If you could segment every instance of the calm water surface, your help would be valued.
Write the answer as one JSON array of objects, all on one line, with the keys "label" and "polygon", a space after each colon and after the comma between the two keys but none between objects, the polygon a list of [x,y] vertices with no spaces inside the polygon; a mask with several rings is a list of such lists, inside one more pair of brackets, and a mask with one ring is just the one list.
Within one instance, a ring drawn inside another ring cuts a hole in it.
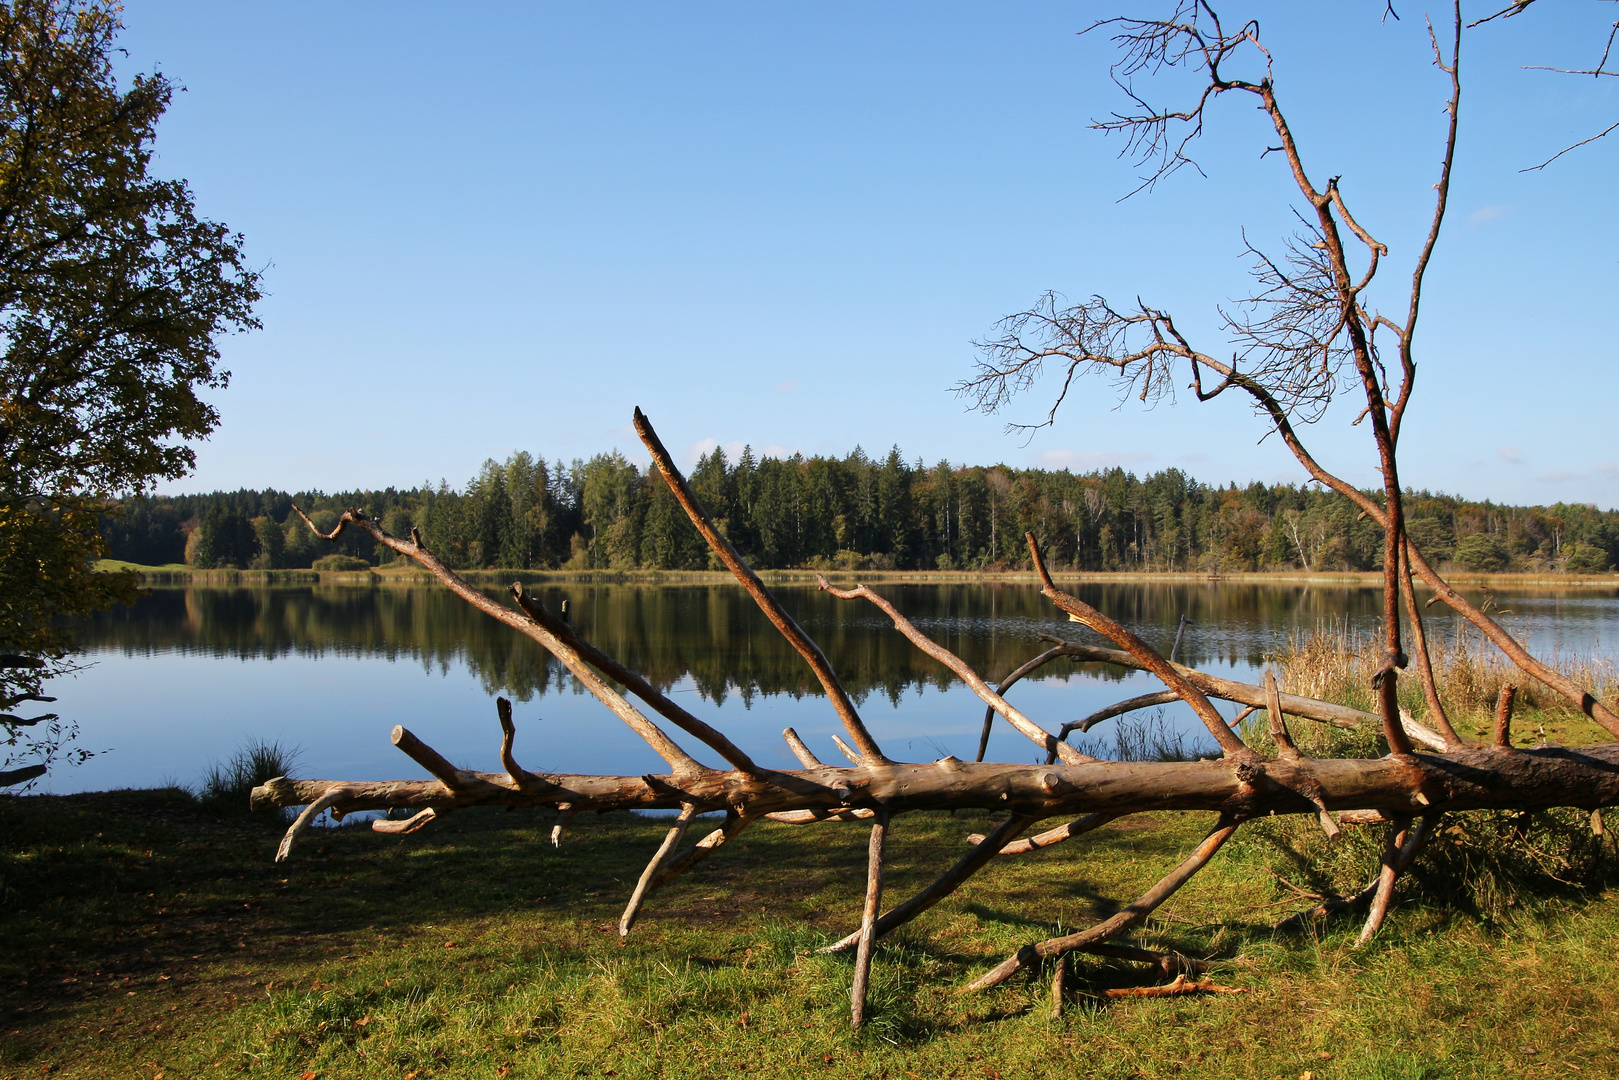
[{"label": "calm water surface", "polygon": [[[57,710],[81,723],[80,745],[98,754],[79,768],[59,768],[42,790],[60,792],[196,781],[211,760],[225,759],[249,738],[276,740],[302,749],[297,775],[341,779],[413,778],[421,771],[387,743],[390,727],[401,722],[460,766],[498,771],[497,693],[517,702],[517,760],[535,770],[634,774],[664,769],[660,760],[533,644],[434,586],[155,589],[135,606],[105,613],[84,633],[89,669],[53,683]],[[795,766],[778,733],[792,725],[824,760],[840,760],[829,735],[842,730],[807,669],[737,586],[548,585],[535,590],[554,608],[566,597],[580,632],[713,723],[765,764]],[[1183,614],[1189,620],[1178,657],[1213,673],[1247,679],[1291,635],[1329,625],[1367,633],[1376,628],[1379,594],[1369,589],[1215,583],[1204,585],[1105,584],[1069,587],[1168,652]],[[906,642],[869,602],[836,600],[809,588],[782,588],[781,600],[826,652],[886,753],[909,760],[973,756],[984,707],[964,686]],[[878,585],[920,627],[994,682],[1043,648],[1042,632],[1102,643],[1051,607],[1031,585]],[[1492,602],[1543,653],[1619,652],[1619,594],[1609,589],[1500,593]],[[1057,661],[1009,692],[1009,700],[1050,729],[1117,700],[1158,688],[1152,678]],[[997,722],[990,759],[1027,762],[1041,755],[1033,745]],[[1167,718],[1195,734],[1202,730],[1184,706],[1173,706]],[[1454,623],[1435,609],[1434,632],[1455,632]],[[719,765],[715,756],[681,735],[695,756]]]}]

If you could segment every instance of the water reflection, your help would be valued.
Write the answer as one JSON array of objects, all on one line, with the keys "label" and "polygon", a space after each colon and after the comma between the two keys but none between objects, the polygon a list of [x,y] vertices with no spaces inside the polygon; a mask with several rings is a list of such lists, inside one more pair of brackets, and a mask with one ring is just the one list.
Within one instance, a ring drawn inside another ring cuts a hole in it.
[{"label": "water reflection", "polygon": [[[128,655],[174,652],[249,658],[332,655],[416,659],[430,666],[465,661],[489,692],[506,691],[524,701],[563,685],[561,667],[529,642],[439,588],[383,585],[369,588],[345,586],[155,589],[132,608],[117,608],[98,617],[83,637],[89,651],[116,650]],[[722,585],[568,585],[533,589],[555,611],[567,599],[573,622],[584,635],[665,690],[689,677],[704,697],[720,703],[736,692],[748,703],[756,694],[818,694],[812,674],[739,588]],[[1088,584],[1071,590],[1168,652],[1182,616],[1189,620],[1179,656],[1194,666],[1256,667],[1292,633],[1329,624],[1369,631],[1376,626],[1381,598],[1373,589],[1213,583],[1206,585]],[[1040,633],[1085,637],[1031,585],[889,585],[880,587],[917,626],[995,681],[1040,649]],[[862,601],[840,601],[812,588],[780,588],[781,601],[824,650],[856,696],[878,691],[895,701],[910,687],[949,685],[952,677],[899,636],[878,610]],[[1491,598],[1507,620],[1554,649],[1603,649],[1619,628],[1619,606],[1611,589],[1595,593],[1525,593]],[[1431,617],[1441,631],[1455,621],[1439,612]],[[1037,677],[1063,677],[1067,671],[1052,667]],[[504,602],[504,591],[489,588],[488,595]]]},{"label": "water reflection", "polygon": [[[64,790],[193,779],[209,758],[226,757],[243,737],[279,737],[304,746],[306,774],[373,778],[416,773],[385,745],[387,727],[404,721],[461,764],[493,768],[493,694],[504,693],[530,706],[519,714],[532,768],[631,773],[660,767],[657,760],[591,700],[534,644],[434,586],[381,585],[155,589],[135,606],[102,613],[82,637],[97,667],[55,689],[84,727],[84,746],[114,753],[52,778],[50,788]],[[806,666],[735,585],[539,585],[533,589],[556,611],[564,598],[581,633],[669,693],[698,695],[706,718],[773,765],[792,766],[777,733],[789,722],[825,750],[836,724]],[[1190,620],[1178,656],[1210,671],[1246,677],[1292,634],[1327,623],[1369,633],[1376,627],[1380,598],[1374,589],[1214,583],[1196,585],[1111,583],[1069,587],[1167,652],[1183,615]],[[950,753],[971,757],[982,707],[966,689],[902,638],[872,604],[832,599],[811,587],[778,588],[783,603],[827,653],[885,747],[914,760]],[[914,623],[994,681],[1042,649],[1042,632],[1098,642],[1026,585],[878,585]],[[1619,639],[1619,596],[1611,590],[1502,593],[1490,602],[1546,653],[1606,651]],[[1112,701],[1157,687],[1146,677],[1062,661],[1013,692],[1018,704],[1052,728]],[[1004,761],[1029,759],[1033,747],[1000,730],[990,754]],[[1434,632],[1444,634],[1455,623],[1436,613]]]}]

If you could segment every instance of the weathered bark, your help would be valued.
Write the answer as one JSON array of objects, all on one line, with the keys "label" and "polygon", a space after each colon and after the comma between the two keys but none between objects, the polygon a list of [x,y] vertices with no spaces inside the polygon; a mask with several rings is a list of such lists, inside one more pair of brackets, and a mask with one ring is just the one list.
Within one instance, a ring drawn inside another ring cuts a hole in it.
[{"label": "weathered bark", "polygon": [[1137,926],[1207,864],[1236,830],[1244,818],[1223,813],[1215,827],[1195,850],[1172,871],[1139,898],[1110,918],[1085,931],[1051,939],[1027,946],[969,985],[968,990],[979,990],[999,985],[1023,969],[1049,957],[1059,957],[1069,952],[1105,942]]},{"label": "weathered bark", "polygon": [[851,992],[851,1008],[852,1026],[859,1029],[865,1022],[866,1002],[872,956],[876,939],[876,922],[882,899],[886,838],[889,816],[886,810],[879,810],[872,826],[868,848],[868,874],[861,929],[858,936],[858,946]]},{"label": "weathered bark", "polygon": [[451,810],[474,806],[555,807],[564,802],[576,811],[677,809],[688,801],[703,812],[738,808],[752,815],[799,810],[836,812],[881,806],[895,812],[998,808],[1038,819],[1097,811],[1116,815],[1161,810],[1229,812],[1242,815],[1316,813],[1316,806],[1300,789],[1317,788],[1328,810],[1377,810],[1393,815],[1481,809],[1535,810],[1561,806],[1594,809],[1619,803],[1619,743],[1579,748],[1545,747],[1522,749],[1471,747],[1448,754],[1413,754],[1407,758],[1160,762],[1101,762],[1079,765],[1031,765],[962,762],[948,758],[931,763],[746,773],[709,770],[700,775],[611,776],[528,773],[530,789],[519,789],[506,774],[457,770],[454,790],[439,780],[347,781],[276,778],[252,791],[254,809],[307,805],[330,795],[340,813],[397,808]]},{"label": "weathered bark", "polygon": [[[1394,665],[1379,672],[1380,715],[1281,692],[1272,675],[1259,687],[1213,676],[1168,660],[1126,628],[1056,588],[1031,534],[1028,546],[1045,592],[1057,607],[1124,647],[1118,650],[1053,639],[1050,647],[993,689],[960,658],[926,637],[890,602],[869,588],[824,590],[876,603],[914,644],[955,673],[1000,715],[1060,762],[1030,765],[944,759],[924,764],[892,761],[877,748],[827,662],[707,518],[640,412],[635,421],[660,470],[700,531],[821,680],[854,745],[834,737],[852,766],[825,765],[789,728],[782,734],[803,768],[766,769],[722,734],[578,635],[517,584],[513,609],[482,595],[427,551],[416,534],[408,542],[389,536],[357,510],[344,513],[328,540],[353,527],[422,566],[459,597],[540,644],[668,763],[668,773],[631,776],[558,774],[524,769],[514,755],[515,730],[508,701],[497,699],[500,772],[461,770],[401,726],[391,741],[431,776],[411,781],[273,780],[253,789],[253,807],[304,807],[283,838],[276,859],[284,859],[322,811],[414,810],[409,820],[374,820],[374,831],[401,834],[426,828],[451,811],[474,806],[551,807],[560,813],[551,838],[558,843],[571,815],[583,811],[677,809],[679,815],[641,875],[620,922],[626,935],[652,892],[718,851],[760,817],[791,824],[863,820],[872,822],[866,893],[860,928],[828,949],[858,948],[850,1016],[862,1024],[875,941],[957,890],[998,856],[1033,852],[1084,834],[1126,814],[1153,811],[1214,812],[1220,822],[1191,855],[1139,899],[1094,928],[1027,946],[972,985],[984,989],[1043,959],[1084,951],[1152,964],[1164,975],[1199,973],[1204,963],[1111,941],[1139,923],[1212,859],[1241,822],[1265,814],[1313,814],[1331,838],[1339,827],[1334,815],[1390,822],[1390,843],[1377,878],[1363,895],[1373,908],[1363,937],[1370,937],[1386,915],[1395,878],[1415,859],[1441,813],[1478,809],[1598,808],[1619,802],[1619,743],[1575,749],[1547,746],[1522,751],[1506,745],[1510,695],[1504,695],[1495,746],[1463,746],[1434,704],[1440,732],[1400,716],[1392,700]],[[883,914],[881,906],[888,823],[907,811],[1003,810],[1009,817],[924,890]],[[1121,703],[1052,734],[1005,701],[1002,692],[1024,675],[1057,657],[1151,672],[1166,688]],[[1221,758],[1187,762],[1110,762],[1091,759],[1061,741],[1068,733],[1143,704],[1186,700],[1222,748]],[[1377,759],[1310,759],[1295,746],[1284,717],[1295,716],[1343,727],[1388,720],[1385,730],[1393,753]],[[723,758],[730,768],[705,767],[615,689],[616,683]],[[1244,743],[1234,727],[1255,708],[1265,708],[1278,756],[1268,760]],[[724,811],[725,822],[689,848],[676,850],[697,814]],[[1244,714],[1228,722],[1213,709],[1212,697],[1244,704]],[[1069,823],[1020,840],[1037,821],[1068,816]],[[1066,976],[1054,974],[1053,1005],[1059,1007]],[[1165,992],[1216,989],[1184,980]],[[1407,737],[1440,753],[1411,752]]]}]

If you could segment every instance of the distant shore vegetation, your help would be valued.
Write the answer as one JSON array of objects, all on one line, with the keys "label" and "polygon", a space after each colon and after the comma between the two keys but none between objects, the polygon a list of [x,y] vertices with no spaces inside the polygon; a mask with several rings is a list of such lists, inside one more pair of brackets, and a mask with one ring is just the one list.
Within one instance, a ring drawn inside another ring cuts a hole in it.
[{"label": "distant shore vegetation", "polygon": [[[1263,571],[1341,572],[1374,570],[1381,566],[1381,532],[1342,497],[1312,485],[1207,485],[1173,468],[1142,477],[1118,468],[1091,472],[907,463],[897,447],[878,460],[857,449],[843,457],[757,458],[746,448],[733,463],[716,447],[690,473],[691,484],[733,542],[758,569],[1007,571],[1026,568],[1025,530],[1040,536],[1053,568],[1082,571],[1229,573]],[[704,570],[718,567],[660,478],[615,452],[565,464],[518,452],[503,462],[490,461],[465,485],[334,493],[260,490],[124,498],[100,522],[112,558],[146,566],[180,564],[197,569],[336,569],[386,565],[393,555],[352,530],[334,545],[313,535],[290,509],[295,502],[323,529],[331,528],[344,508],[358,507],[401,538],[416,528],[429,549],[457,569]],[[1413,491],[1407,495],[1407,532],[1432,561],[1472,572],[1602,573],[1619,564],[1619,513],[1581,504],[1521,507]]]}]

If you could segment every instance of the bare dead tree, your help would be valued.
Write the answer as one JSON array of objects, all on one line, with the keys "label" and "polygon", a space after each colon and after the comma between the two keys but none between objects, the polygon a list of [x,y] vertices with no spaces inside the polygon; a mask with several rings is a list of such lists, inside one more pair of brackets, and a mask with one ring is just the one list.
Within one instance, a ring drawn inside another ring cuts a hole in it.
[{"label": "bare dead tree", "polygon": [[[1200,870],[1244,821],[1269,814],[1310,814],[1333,836],[1344,811],[1363,821],[1388,822],[1396,854],[1404,852],[1406,821],[1461,809],[1577,807],[1593,809],[1619,801],[1619,744],[1578,749],[1464,745],[1406,716],[1398,719],[1405,737],[1437,752],[1398,752],[1379,759],[1311,759],[1292,745],[1282,716],[1347,727],[1383,719],[1339,705],[1220,678],[1164,658],[1132,632],[1055,586],[1033,535],[1026,538],[1046,596],[1059,608],[1120,646],[1116,650],[1057,639],[1038,659],[1068,658],[1154,673],[1174,697],[1192,706],[1222,750],[1219,758],[1192,762],[1105,762],[1085,756],[1018,710],[959,658],[920,632],[891,602],[867,586],[845,590],[821,583],[834,596],[876,604],[909,640],[962,678],[991,709],[1048,754],[1048,765],[965,762],[949,757],[926,763],[901,763],[882,754],[826,659],[715,528],[640,410],[634,421],[660,472],[710,544],[824,682],[854,746],[837,740],[852,762],[847,768],[823,764],[790,728],[783,735],[803,769],[764,768],[718,731],[591,644],[517,583],[509,607],[486,597],[429,552],[417,536],[396,539],[356,509],[345,512],[327,540],[352,527],[421,566],[458,596],[546,649],[668,763],[668,773],[633,776],[575,775],[526,770],[516,762],[510,705],[498,700],[500,772],[459,770],[403,727],[395,727],[391,742],[432,776],[427,780],[359,781],[277,778],[253,790],[254,808],[303,807],[277,850],[283,860],[322,811],[413,810],[407,820],[375,820],[371,828],[382,833],[414,832],[461,808],[494,805],[558,810],[560,825],[580,811],[675,810],[679,813],[635,886],[618,928],[626,936],[651,895],[762,819],[791,824],[843,821],[871,822],[866,895],[859,927],[828,950],[857,949],[852,1016],[860,1024],[875,942],[955,891],[997,858],[1076,839],[1123,815],[1155,810],[1209,812],[1219,819],[1206,840],[1160,882],[1117,916],[1081,933],[1031,944],[971,985],[987,988],[1040,961],[1082,951],[1147,963],[1166,977],[1204,969],[1194,961],[1117,942]],[[954,809],[1005,810],[1009,817],[920,892],[882,911],[887,825],[897,814]],[[1268,708],[1279,754],[1265,759],[1213,708],[1211,698]],[[646,712],[653,712],[725,762],[725,769],[705,765],[690,754]],[[679,846],[696,814],[723,811],[722,824],[689,847]],[[1385,895],[1409,858],[1384,859],[1375,893]],[[1018,838],[1037,823],[1054,817],[1074,820],[1025,840]],[[1387,909],[1386,897],[1369,925],[1374,932]]]},{"label": "bare dead tree", "polygon": [[[1547,65],[1528,65],[1528,69],[1600,79],[1606,77],[1619,77],[1619,69],[1610,68],[1609,63],[1614,54],[1614,46],[1619,37],[1619,18],[1610,25],[1598,61],[1590,68],[1570,68]],[[1604,129],[1564,147],[1539,164],[1520,170],[1526,172],[1543,170],[1563,156],[1600,140],[1619,129],[1619,122],[1615,122]],[[1469,24],[1469,29],[1500,19],[1509,19],[1522,14],[1531,8],[1538,0],[1515,0],[1510,4]]]},{"label": "bare dead tree", "polygon": [[[1254,22],[1230,31],[1206,2],[1185,0],[1169,20],[1111,19],[1091,28],[1111,30],[1122,54],[1112,73],[1137,108],[1097,122],[1096,128],[1125,137],[1125,152],[1145,168],[1144,187],[1190,163],[1189,146],[1202,133],[1205,111],[1226,94],[1253,99],[1268,119],[1291,179],[1307,206],[1300,231],[1277,260],[1248,245],[1256,288],[1244,302],[1219,313],[1235,347],[1226,359],[1193,346],[1170,313],[1142,303],[1122,308],[1101,297],[1070,306],[1049,292],[1029,309],[1002,320],[997,336],[981,344],[983,357],[974,376],[957,387],[985,412],[997,412],[1055,367],[1060,387],[1041,421],[1021,428],[1049,426],[1080,376],[1100,373],[1145,401],[1168,396],[1184,380],[1200,402],[1233,391],[1244,394],[1313,478],[1347,498],[1384,530],[1383,663],[1378,682],[1380,707],[1390,748],[1407,753],[1395,705],[1396,674],[1407,666],[1400,611],[1403,604],[1431,723],[1450,743],[1458,740],[1437,693],[1410,578],[1415,574],[1528,674],[1567,698],[1607,731],[1619,735],[1619,718],[1591,694],[1534,657],[1490,616],[1450,587],[1405,535],[1396,449],[1417,374],[1415,342],[1425,277],[1445,217],[1458,134],[1463,19],[1456,2],[1446,40],[1429,24],[1434,63],[1448,79],[1447,129],[1431,219],[1397,318],[1373,307],[1368,294],[1388,249],[1353,216],[1336,176],[1320,184],[1312,178],[1281,104],[1269,54]],[[1382,482],[1380,497],[1361,491],[1323,466],[1307,447],[1300,432],[1350,387],[1365,400],[1356,423],[1368,420]],[[1186,69],[1203,75],[1202,92],[1182,108],[1148,106],[1133,84],[1136,76],[1169,68]],[[1397,383],[1390,386],[1385,351],[1397,365]]]},{"label": "bare dead tree", "polygon": [[[1206,107],[1226,93],[1252,97],[1269,116],[1294,180],[1309,206],[1300,238],[1279,261],[1254,252],[1257,291],[1226,323],[1240,345],[1230,360],[1194,349],[1168,313],[1143,304],[1120,308],[1100,298],[1066,307],[1052,295],[1003,323],[968,391],[992,411],[1032,385],[1047,364],[1060,368],[1059,406],[1077,376],[1102,371],[1149,400],[1187,378],[1201,401],[1233,389],[1248,397],[1314,477],[1348,497],[1385,531],[1382,653],[1376,714],[1284,692],[1270,676],[1262,686],[1220,678],[1168,659],[1128,628],[1056,586],[1034,535],[1024,538],[1043,593],[1055,607],[1117,647],[1057,639],[996,687],[914,625],[893,602],[871,588],[820,587],[835,597],[874,604],[906,638],[961,679],[987,706],[1045,754],[1045,764],[893,760],[876,743],[828,660],[716,527],[639,408],[633,423],[665,483],[709,546],[814,672],[849,739],[834,738],[849,766],[825,765],[790,728],[782,734],[802,769],[770,769],[577,633],[517,583],[508,606],[485,596],[444,565],[417,536],[395,538],[358,510],[346,511],[326,539],[352,528],[424,568],[454,594],[544,648],[668,763],[667,773],[619,776],[533,772],[517,764],[509,705],[497,701],[501,771],[458,770],[401,726],[391,740],[432,778],[381,782],[277,778],[253,790],[255,808],[303,806],[276,855],[283,860],[319,814],[413,809],[410,819],[374,821],[376,832],[414,832],[461,808],[492,805],[556,809],[555,841],[572,813],[631,809],[679,812],[634,887],[618,929],[625,936],[657,890],[723,848],[759,819],[794,825],[858,821],[870,823],[866,884],[858,925],[827,950],[855,950],[851,1016],[860,1025],[877,940],[923,913],[997,860],[1075,840],[1122,816],[1149,811],[1205,812],[1214,818],[1207,836],[1157,883],[1110,918],[1076,933],[1028,944],[969,984],[972,991],[993,987],[1036,965],[1055,961],[1054,1005],[1061,1008],[1068,954],[1087,952],[1139,962],[1176,981],[1152,994],[1215,988],[1186,978],[1207,965],[1119,941],[1207,865],[1242,824],[1260,815],[1310,815],[1332,839],[1348,821],[1385,827],[1387,843],[1370,885],[1354,898],[1329,898],[1316,912],[1365,908],[1364,942],[1383,924],[1396,879],[1414,862],[1443,814],[1476,809],[1599,808],[1619,801],[1619,746],[1513,748],[1506,734],[1511,702],[1503,703],[1496,739],[1469,745],[1450,725],[1429,665],[1412,579],[1415,574],[1534,677],[1566,696],[1604,728],[1619,735],[1619,719],[1588,692],[1533,658],[1492,619],[1449,588],[1404,535],[1396,446],[1417,372],[1413,344],[1426,268],[1443,220],[1456,138],[1461,22],[1458,8],[1448,49],[1432,34],[1436,64],[1450,77],[1450,123],[1434,212],[1400,321],[1378,313],[1364,297],[1387,250],[1354,219],[1335,179],[1319,186],[1310,179],[1283,113],[1256,24],[1229,33],[1204,3],[1187,2],[1171,20],[1110,20],[1125,54],[1115,74],[1141,110],[1106,121],[1147,167],[1146,185],[1186,165]],[[1009,816],[923,890],[883,910],[889,824],[900,813],[959,809],[1002,810]],[[1051,732],[1004,696],[1020,678],[1061,657],[1153,674],[1163,687]],[[1185,701],[1218,746],[1218,757],[1192,762],[1095,761],[1068,744],[1066,736],[1146,703]],[[1360,492],[1315,461],[1297,431],[1346,388],[1361,393],[1384,481],[1381,498]],[[1380,758],[1311,758],[1292,737],[1286,718],[1340,726],[1378,725],[1390,753]],[[1147,108],[1129,84],[1134,75],[1179,65],[1208,76],[1198,100],[1180,111]],[[1425,722],[1402,713],[1395,694],[1408,632],[1427,706]],[[1245,743],[1238,721],[1264,708],[1272,757]],[[723,823],[689,846],[681,845],[697,814],[723,812]],[[695,758],[649,712],[725,762],[716,768]],[[1389,391],[1383,348],[1390,349],[1400,381]],[[1212,702],[1224,699],[1245,707],[1228,722]],[[1234,74],[1241,63],[1257,63],[1258,74]],[[1066,823],[1025,836],[1052,818]]]}]

